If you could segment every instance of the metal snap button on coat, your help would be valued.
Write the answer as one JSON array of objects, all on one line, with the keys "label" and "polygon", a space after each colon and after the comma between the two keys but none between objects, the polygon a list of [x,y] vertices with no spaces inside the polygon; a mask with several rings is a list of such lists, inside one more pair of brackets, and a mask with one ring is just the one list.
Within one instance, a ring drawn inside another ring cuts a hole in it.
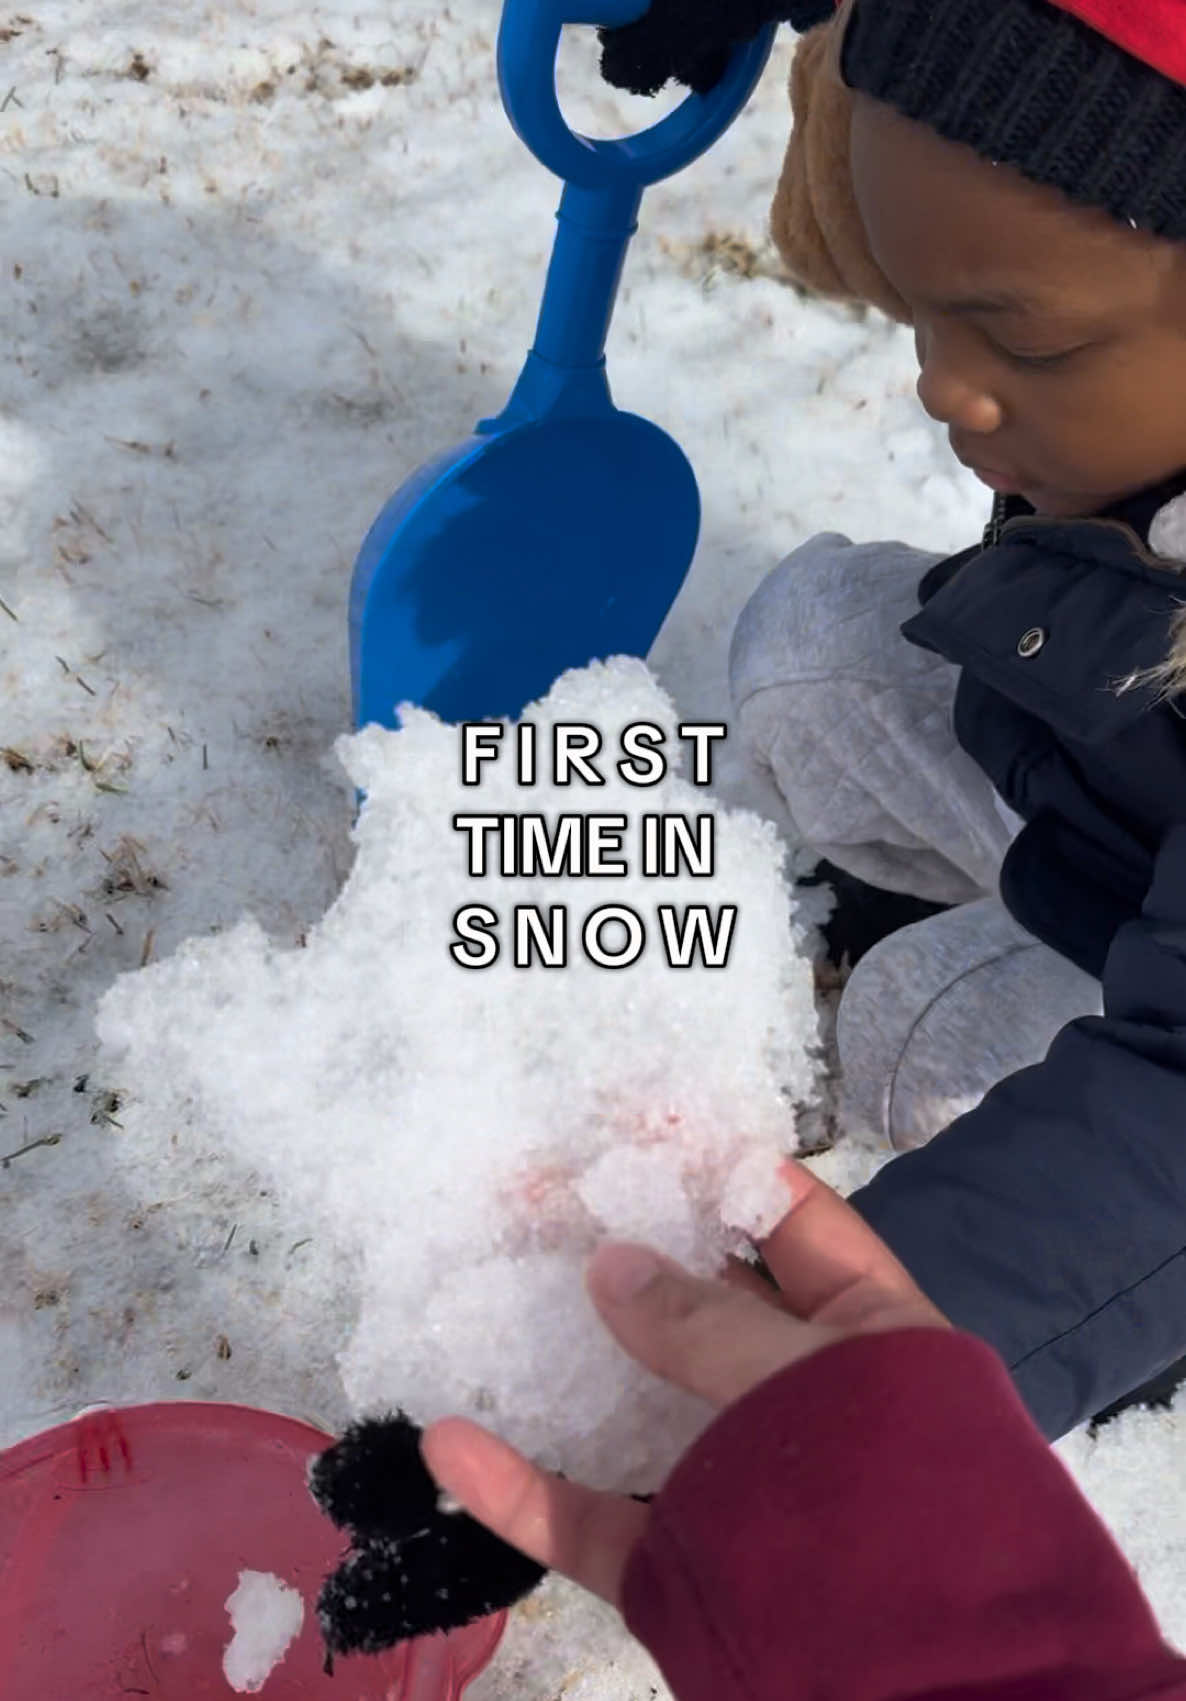
[{"label": "metal snap button on coat", "polygon": [[1020,639],[1017,646],[1017,653],[1023,658],[1030,658],[1037,654],[1045,644],[1048,634],[1043,628],[1033,627],[1025,632]]}]

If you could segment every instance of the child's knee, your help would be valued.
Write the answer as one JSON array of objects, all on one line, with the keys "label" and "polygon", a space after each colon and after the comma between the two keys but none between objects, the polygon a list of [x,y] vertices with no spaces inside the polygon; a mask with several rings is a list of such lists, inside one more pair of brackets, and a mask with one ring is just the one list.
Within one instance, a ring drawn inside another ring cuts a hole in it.
[{"label": "child's knee", "polygon": [[904,682],[926,665],[925,652],[916,652],[900,638],[899,625],[917,610],[917,585],[937,556],[891,540],[855,545],[841,533],[825,532],[812,537],[782,561],[760,585],[740,614],[732,640],[729,664],[731,693],[735,715],[762,693],[788,686],[808,685],[846,675]]},{"label": "child's knee", "polygon": [[936,964],[927,961],[927,923],[911,925],[879,942],[856,966],[844,990],[836,1020],[844,1114],[886,1141],[897,1152],[921,1146],[980,1100],[985,1084],[976,1069],[968,1079],[967,1056],[943,1041],[943,1020],[929,1020],[952,994]]},{"label": "child's knee", "polygon": [[911,925],[881,940],[858,964],[844,990],[837,1016],[837,1040],[846,1112],[901,1152],[924,1144],[977,1104],[997,1082],[1042,1060],[1057,1032],[1070,1021],[1100,1011],[1099,984],[1026,933],[996,899],[981,899]]},{"label": "child's knee", "polygon": [[820,533],[801,545],[767,575],[744,607],[734,629],[729,656],[729,674],[734,713],[739,713],[758,692],[791,681],[812,670],[813,637],[827,618],[831,587],[843,572],[842,556],[854,546],[840,533]]}]

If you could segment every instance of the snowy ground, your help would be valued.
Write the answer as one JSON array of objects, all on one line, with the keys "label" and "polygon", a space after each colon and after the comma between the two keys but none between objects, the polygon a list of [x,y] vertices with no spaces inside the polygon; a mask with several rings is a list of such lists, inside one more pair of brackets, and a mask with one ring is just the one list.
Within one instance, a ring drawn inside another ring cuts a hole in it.
[{"label": "snowy ground", "polygon": [[[328,751],[349,722],[344,607],[350,562],[373,515],[404,474],[500,405],[530,338],[556,191],[504,124],[491,71],[496,0],[216,4],[184,0],[150,14],[124,0],[23,0],[24,12],[0,11],[0,269],[6,349],[0,403],[0,1444],[101,1401],[203,1396],[272,1406],[335,1425],[345,1414],[330,1341],[285,1328],[284,1291],[308,1250],[279,1236],[270,1198],[161,1198],[145,1211],[112,1154],[120,1136],[121,1082],[104,1074],[93,1033],[95,1005],[115,977],[252,912],[280,943],[295,944],[339,891],[351,865],[349,787]],[[916,405],[910,339],[881,320],[801,300],[779,280],[763,227],[786,127],[784,41],[751,108],[705,162],[648,195],[609,348],[616,399],[672,428],[697,465],[706,513],[698,562],[651,660],[687,716],[721,713],[727,633],[743,600],[781,553],[822,528],[954,550],[976,535],[985,499]],[[1077,1434],[1060,1449],[1140,1570],[1170,1638],[1186,1646],[1186,1415],[1129,1414],[1094,1443]],[[655,1679],[608,1618],[555,1585],[523,1611],[476,1695],[637,1696]],[[603,133],[640,109],[599,87],[583,33],[561,59],[567,110]],[[844,1142],[823,1168],[848,1187],[880,1159]],[[728,764],[718,788],[728,799],[762,801]]]}]

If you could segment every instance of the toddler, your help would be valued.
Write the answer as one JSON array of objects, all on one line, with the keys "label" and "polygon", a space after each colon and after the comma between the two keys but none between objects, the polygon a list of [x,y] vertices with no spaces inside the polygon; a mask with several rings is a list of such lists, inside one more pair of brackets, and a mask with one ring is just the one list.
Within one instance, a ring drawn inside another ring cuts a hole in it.
[{"label": "toddler", "polygon": [[[819,289],[872,301],[914,328],[922,406],[947,429],[952,451],[995,495],[982,540],[946,560],[898,541],[856,545],[837,532],[812,536],[771,574],[744,610],[732,641],[733,733],[780,795],[798,837],[852,876],[947,907],[884,937],[856,965],[838,1007],[838,1043],[848,1107],[900,1152],[852,1201],[947,1317],[997,1348],[1044,1433],[1054,1438],[1173,1363],[1186,1348],[1186,3],[1166,0],[848,0],[800,42],[792,84],[796,120],[772,223],[791,272]],[[682,14],[717,52],[735,31],[696,0]]]}]

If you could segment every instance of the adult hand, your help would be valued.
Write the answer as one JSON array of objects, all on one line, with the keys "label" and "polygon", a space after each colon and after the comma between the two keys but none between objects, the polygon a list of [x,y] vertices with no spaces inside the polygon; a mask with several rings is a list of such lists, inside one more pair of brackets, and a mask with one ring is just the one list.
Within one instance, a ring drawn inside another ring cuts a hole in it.
[{"label": "adult hand", "polygon": [[[599,1248],[588,1269],[588,1291],[603,1321],[625,1351],[665,1380],[724,1408],[775,1373],[844,1338],[868,1332],[949,1325],[878,1236],[847,1203],[798,1163],[788,1163],[785,1174],[793,1196],[791,1210],[759,1248],[779,1291],[742,1266],[718,1283],[693,1277],[673,1261],[643,1246],[610,1242]],[[649,1518],[648,1507],[623,1495],[600,1493],[542,1471],[501,1440],[466,1419],[444,1419],[424,1432],[424,1459],[438,1484],[495,1533],[549,1569],[557,1570],[618,1606],[626,1563]]]}]

